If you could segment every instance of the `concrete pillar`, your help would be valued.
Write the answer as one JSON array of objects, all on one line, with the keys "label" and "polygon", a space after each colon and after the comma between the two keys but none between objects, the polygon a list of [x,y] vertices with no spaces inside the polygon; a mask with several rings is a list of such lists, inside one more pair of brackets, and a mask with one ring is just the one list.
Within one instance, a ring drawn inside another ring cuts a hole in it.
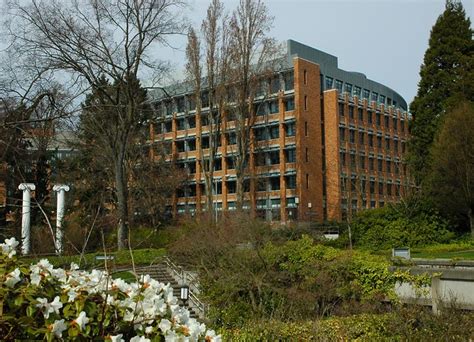
[{"label": "concrete pillar", "polygon": [[26,255],[30,253],[30,213],[31,191],[35,191],[35,185],[30,183],[21,183],[18,188],[18,189],[23,191],[22,210],[22,226],[21,237],[22,243],[21,250],[23,255]]},{"label": "concrete pillar", "polygon": [[441,280],[440,276],[434,276],[432,279],[431,288],[432,306],[432,310],[433,314],[438,315],[440,314],[440,307],[442,303],[441,284]]},{"label": "concrete pillar", "polygon": [[56,254],[58,255],[62,254],[63,250],[63,237],[62,222],[64,215],[65,192],[70,190],[69,186],[60,184],[53,186],[53,191],[57,191],[57,210],[56,231],[55,246]]}]

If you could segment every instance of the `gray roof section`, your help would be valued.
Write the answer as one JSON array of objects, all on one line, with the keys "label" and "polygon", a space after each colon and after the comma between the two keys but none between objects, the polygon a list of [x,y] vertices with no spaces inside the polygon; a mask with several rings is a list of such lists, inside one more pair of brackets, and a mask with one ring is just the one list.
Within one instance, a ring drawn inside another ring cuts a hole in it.
[{"label": "gray roof section", "polygon": [[320,65],[320,69],[322,74],[351,84],[389,97],[396,101],[401,108],[407,111],[407,104],[401,95],[392,89],[377,82],[368,79],[364,74],[357,72],[346,71],[338,68],[338,61],[337,57],[293,40],[287,40],[288,63],[291,64],[294,57],[298,57],[315,63]]}]

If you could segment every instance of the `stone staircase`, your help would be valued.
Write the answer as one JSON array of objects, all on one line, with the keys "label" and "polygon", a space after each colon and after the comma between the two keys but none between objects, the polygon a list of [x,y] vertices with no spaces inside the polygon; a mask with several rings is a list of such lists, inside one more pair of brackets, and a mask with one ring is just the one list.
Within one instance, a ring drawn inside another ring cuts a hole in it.
[{"label": "stone staircase", "polygon": [[187,283],[190,288],[190,298],[185,305],[180,299],[180,289],[182,284],[186,283],[186,279],[184,279],[182,270],[173,269],[168,259],[164,262],[148,266],[135,267],[136,276],[147,275],[158,281],[166,284],[169,283],[173,289],[173,294],[178,300],[179,307],[186,307],[190,313],[190,317],[198,319],[204,319],[205,310],[203,305],[196,297],[196,285]]}]

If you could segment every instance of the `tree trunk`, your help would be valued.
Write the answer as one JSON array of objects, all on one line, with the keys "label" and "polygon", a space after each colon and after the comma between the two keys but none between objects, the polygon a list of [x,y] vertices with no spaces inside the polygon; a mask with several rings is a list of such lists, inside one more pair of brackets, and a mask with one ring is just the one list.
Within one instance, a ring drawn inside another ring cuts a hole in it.
[{"label": "tree trunk", "polygon": [[119,251],[128,247],[127,237],[128,233],[128,196],[127,183],[125,172],[122,164],[120,161],[116,161],[115,170],[116,193],[117,197],[118,222],[117,233],[117,244]]},{"label": "tree trunk", "polygon": [[470,228],[471,233],[471,237],[474,241],[474,227],[473,223],[474,225],[472,214],[472,209],[469,209],[468,212],[468,216]]}]

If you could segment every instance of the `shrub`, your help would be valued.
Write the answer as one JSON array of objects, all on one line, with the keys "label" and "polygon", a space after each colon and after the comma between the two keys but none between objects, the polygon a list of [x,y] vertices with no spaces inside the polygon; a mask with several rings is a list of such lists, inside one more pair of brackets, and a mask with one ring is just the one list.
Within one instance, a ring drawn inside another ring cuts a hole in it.
[{"label": "shrub", "polygon": [[87,341],[96,338],[117,341],[124,339],[132,341],[150,341],[151,338],[160,340],[165,337],[168,339],[187,338],[191,340],[204,339],[221,340],[210,330],[206,331],[206,326],[189,317],[188,310],[180,308],[170,286],[158,282],[145,275],[138,282],[128,283],[120,279],[113,279],[104,272],[96,270],[89,272],[79,270],[73,263],[70,270],[55,268],[45,259],[28,267],[15,258],[17,243],[13,238],[0,245],[2,252],[0,256],[0,337],[4,340],[56,340]]},{"label": "shrub", "polygon": [[449,223],[438,214],[430,210],[423,209],[408,216],[403,204],[391,205],[376,209],[363,211],[358,214],[352,223],[354,241],[356,246],[373,250],[381,250],[404,246],[413,247],[439,243],[447,242],[453,238],[454,234],[448,230]]}]

